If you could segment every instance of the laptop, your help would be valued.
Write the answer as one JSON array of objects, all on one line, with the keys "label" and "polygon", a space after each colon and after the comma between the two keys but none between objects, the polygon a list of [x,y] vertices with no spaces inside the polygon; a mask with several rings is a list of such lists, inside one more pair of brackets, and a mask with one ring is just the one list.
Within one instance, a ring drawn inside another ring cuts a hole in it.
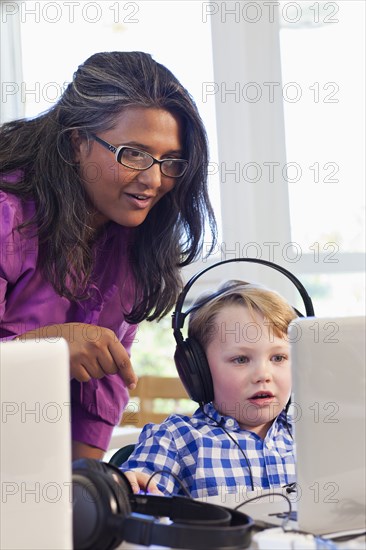
[{"label": "laptop", "polygon": [[34,340],[0,343],[0,382],[1,410],[0,443],[1,498],[0,511],[0,548],[30,550],[72,549],[72,489],[70,405],[69,355],[67,343],[61,339],[57,341]]},{"label": "laptop", "polygon": [[365,365],[365,317],[343,317],[296,319],[289,328],[292,358],[294,430],[296,443],[297,493],[297,517],[299,529],[317,534],[366,529],[365,487],[366,443],[365,439],[366,429],[365,414],[366,410],[365,393],[366,384]]},{"label": "laptop", "polygon": [[[294,529],[319,535],[338,533],[361,532],[366,530],[365,487],[366,444],[365,403],[365,317],[334,317],[330,318],[300,318],[292,322],[289,328],[289,339],[291,347],[293,380],[292,412],[294,420],[294,435],[296,443],[296,460],[297,482],[296,490],[289,492],[287,488],[251,491],[239,494],[222,493],[217,496],[204,499],[208,502],[234,508],[244,501],[263,495],[267,496],[244,505],[240,509],[265,527],[286,525],[286,529]],[[287,522],[289,504],[281,494],[290,499],[292,514]]]}]

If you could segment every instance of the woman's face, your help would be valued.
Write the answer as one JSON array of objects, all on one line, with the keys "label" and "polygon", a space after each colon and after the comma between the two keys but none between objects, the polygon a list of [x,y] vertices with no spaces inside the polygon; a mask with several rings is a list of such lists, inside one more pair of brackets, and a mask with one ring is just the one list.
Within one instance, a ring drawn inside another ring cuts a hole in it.
[{"label": "woman's face", "polygon": [[[94,140],[88,142],[77,135],[74,137],[75,159],[79,164],[80,173],[88,196],[96,210],[92,222],[94,227],[98,227],[111,220],[125,227],[135,227],[142,224],[149,212],[161,198],[173,188],[178,179],[162,175],[159,164],[153,164],[148,170],[136,170],[123,166],[116,161],[113,153]],[[116,123],[112,129],[98,133],[97,136],[115,146],[126,145],[147,152],[157,159],[172,158],[183,158],[182,123],[179,117],[163,109],[138,107],[129,107],[116,117]]]}]

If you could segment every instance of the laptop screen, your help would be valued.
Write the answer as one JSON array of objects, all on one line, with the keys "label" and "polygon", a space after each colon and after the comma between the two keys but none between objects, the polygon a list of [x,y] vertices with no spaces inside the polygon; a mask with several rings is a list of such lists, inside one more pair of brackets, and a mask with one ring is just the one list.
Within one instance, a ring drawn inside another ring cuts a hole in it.
[{"label": "laptop screen", "polygon": [[72,549],[72,498],[69,356],[68,347],[65,341],[28,340],[0,344],[1,404],[1,429],[0,433],[1,457],[1,524],[0,547],[8,549]]},{"label": "laptop screen", "polygon": [[297,495],[298,529],[318,534],[365,528],[365,388],[365,317],[344,317],[340,318],[314,318],[296,319],[289,327],[292,361],[293,391],[292,408],[296,446],[296,463],[298,487]]}]

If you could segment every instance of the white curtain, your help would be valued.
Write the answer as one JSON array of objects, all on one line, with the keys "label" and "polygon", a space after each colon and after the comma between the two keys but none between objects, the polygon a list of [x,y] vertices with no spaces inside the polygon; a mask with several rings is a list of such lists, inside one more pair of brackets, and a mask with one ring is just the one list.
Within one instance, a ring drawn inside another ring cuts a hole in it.
[{"label": "white curtain", "polygon": [[[252,84],[248,95],[255,93],[257,83],[281,83],[281,71],[278,15],[272,23],[264,18],[254,26],[238,16],[239,2],[221,3],[223,10],[220,17],[211,17],[213,56],[214,82],[206,84],[208,93],[215,96],[219,164],[222,225],[222,240],[216,260],[224,260],[250,256],[255,258],[271,260],[281,265],[286,263],[280,251],[290,240],[290,221],[287,183],[280,180],[279,176],[269,185],[263,171],[259,182],[250,181],[256,174],[256,168],[268,170],[270,164],[285,166],[286,160],[283,103],[282,96],[277,95],[273,102],[257,101],[245,101],[245,83]],[[279,277],[275,271],[265,269],[257,264],[246,265],[242,270],[248,278],[261,282],[271,288],[275,288],[292,302],[294,290],[284,277]],[[235,263],[225,265],[225,271],[210,273],[211,277],[239,278],[240,269]],[[198,262],[185,269],[186,273],[198,269]],[[233,10],[224,22],[222,18],[229,9]],[[248,167],[248,182],[243,177]],[[202,268],[207,267],[209,262],[202,262]],[[205,277],[204,284],[210,281],[210,277]]]},{"label": "white curtain", "polygon": [[24,102],[22,102],[22,70],[21,47],[20,24],[21,2],[9,2],[0,0],[0,123],[24,117]]}]

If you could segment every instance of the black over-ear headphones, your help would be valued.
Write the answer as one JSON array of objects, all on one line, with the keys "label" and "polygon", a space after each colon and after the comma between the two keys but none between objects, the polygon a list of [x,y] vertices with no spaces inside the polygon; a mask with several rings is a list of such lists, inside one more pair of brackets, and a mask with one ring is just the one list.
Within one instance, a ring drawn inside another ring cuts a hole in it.
[{"label": "black over-ear headphones", "polygon": [[[249,262],[261,264],[277,270],[287,277],[296,287],[302,297],[305,307],[307,317],[314,316],[314,311],[311,299],[301,282],[290,272],[281,266],[269,261],[253,258],[238,258],[222,261],[214,264],[202,270],[193,276],[188,282],[180,294],[177,301],[176,308],[172,316],[172,326],[177,346],[174,357],[178,373],[187,392],[191,399],[201,404],[210,403],[214,398],[214,392],[211,374],[205,353],[201,345],[193,338],[184,339],[181,330],[183,327],[185,318],[193,311],[197,309],[213,299],[228,291],[227,288],[219,291],[204,299],[197,305],[190,308],[186,311],[182,313],[182,308],[187,294],[196,280],[210,270],[216,267],[227,263],[236,262]],[[304,316],[294,308],[299,317]]]},{"label": "black over-ear headphones", "polygon": [[[81,459],[73,462],[73,546],[75,550],[112,550],[124,541],[145,546],[155,545],[196,550],[237,550],[248,547],[250,543],[253,520],[241,512],[179,496],[166,496],[133,494],[129,481],[122,471],[110,464],[91,459]],[[170,524],[159,522],[159,517],[168,517],[172,520]]]}]

